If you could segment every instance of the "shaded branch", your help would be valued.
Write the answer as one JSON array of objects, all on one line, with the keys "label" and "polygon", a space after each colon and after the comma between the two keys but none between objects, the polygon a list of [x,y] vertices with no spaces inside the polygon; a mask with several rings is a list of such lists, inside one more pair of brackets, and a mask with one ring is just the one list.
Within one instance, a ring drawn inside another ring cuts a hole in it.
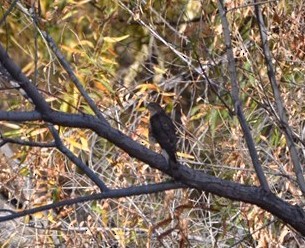
[{"label": "shaded branch", "polygon": [[6,12],[5,12],[0,20],[0,26],[2,26],[2,25],[6,20],[7,16],[11,13],[13,9],[19,0],[14,0],[10,5],[10,6]]},{"label": "shaded branch", "polygon": [[217,178],[203,173],[203,172],[183,166],[178,167],[181,182],[192,187],[221,196],[223,197],[256,205],[276,216],[293,227],[303,235],[305,235],[305,213],[302,208],[297,205],[291,205],[275,195],[271,191],[267,191],[261,187],[249,186]]},{"label": "shaded branch", "polygon": [[107,187],[101,179],[79,158],[72,153],[62,142],[60,137],[57,131],[54,127],[54,126],[50,124],[49,128],[55,140],[56,148],[60,151],[85,173],[101,190],[102,191],[109,191],[108,187]]},{"label": "shaded branch", "polygon": [[266,191],[270,191],[267,180],[263,171],[261,164],[260,164],[258,156],[252,136],[250,130],[243,112],[242,103],[239,97],[239,88],[237,79],[237,75],[235,61],[232,46],[229,28],[229,24],[226,15],[222,0],[219,0],[218,3],[219,11],[221,19],[226,48],[227,50],[228,66],[232,87],[231,95],[233,100],[235,112],[236,114],[242,129],[252,162],[261,185]]},{"label": "shaded branch", "polygon": [[106,119],[104,117],[101,112],[97,107],[95,103],[91,98],[84,88],[79,80],[76,76],[71,67],[69,63],[68,63],[63,55],[57,47],[54,41],[50,35],[47,32],[41,31],[41,33],[56,56],[60,63],[66,71],[74,84],[87,102],[90,107],[97,116],[106,123],[107,123]]},{"label": "shaded branch", "polygon": [[[272,55],[269,48],[268,43],[267,34],[267,30],[264,24],[262,13],[258,4],[255,4],[255,12],[257,19],[261,38],[262,42],[262,46],[265,60],[267,67],[267,71],[268,77],[272,87],[273,93],[275,100],[276,107],[281,128],[284,132],[288,148],[290,152],[290,156],[293,164],[294,172],[295,172],[298,184],[303,194],[305,194],[305,182],[302,167],[299,159],[297,150],[293,140],[294,135],[290,127],[288,122],[288,118],[286,112],[278,86],[275,75],[275,71],[273,67],[272,60]],[[257,0],[255,0],[254,3],[257,3]]]},{"label": "shaded branch", "polygon": [[137,158],[142,161],[149,164],[155,168],[164,171],[169,175],[168,166],[166,165],[166,161],[163,156],[159,155],[151,150],[140,144],[136,142],[129,137],[125,135],[120,131],[109,126],[95,116],[86,114],[70,114],[53,110],[43,115],[38,112],[28,112],[24,113],[19,111],[13,112],[0,111],[0,120],[7,121],[21,122],[30,121],[45,121],[56,125],[68,127],[74,127],[78,128],[89,129],[97,133],[99,136],[104,138],[111,142],[125,151],[131,156]]},{"label": "shaded branch", "polygon": [[164,183],[154,184],[138,186],[128,187],[130,188],[117,189],[109,190],[109,191],[76,198],[72,199],[65,200],[58,202],[38,207],[18,212],[15,212],[9,211],[11,214],[4,216],[0,216],[0,222],[11,220],[21,217],[39,212],[75,204],[94,200],[113,199],[117,198],[134,196],[139,195],[155,193],[162,192],[168,190],[188,187],[178,182],[166,182]]},{"label": "shaded branch", "polygon": [[[242,201],[248,203],[254,204],[262,208],[283,220],[285,222],[289,224],[305,236],[305,212],[298,206],[293,206],[276,196],[272,193],[260,187],[250,186],[244,185],[226,180],[220,179],[210,175],[204,174],[203,172],[189,168],[180,164],[176,172],[179,176],[179,182],[183,182],[184,185],[218,195],[233,200]],[[171,171],[168,166],[167,162],[163,156],[151,150],[136,142],[118,130],[104,124],[101,120],[94,116],[90,115],[70,114],[53,111],[50,114],[42,116],[39,112],[37,116],[41,117],[35,120],[44,120],[54,124],[68,127],[81,128],[86,128],[96,132],[100,136],[111,142],[126,152],[132,157],[134,157],[167,174],[173,176]],[[17,113],[8,113],[4,111],[0,111],[0,120],[9,120],[4,117],[14,116],[14,121],[17,121]],[[30,112],[29,117],[34,116]]]},{"label": "shaded branch", "polygon": [[16,144],[24,146],[36,147],[40,147],[44,148],[49,147],[55,147],[55,143],[53,142],[49,143],[37,142],[31,141],[27,141],[19,139],[8,138],[2,137],[0,134],[0,138],[2,141],[0,143],[0,147],[8,143]]},{"label": "shaded branch", "polygon": [[14,62],[8,55],[4,48],[0,44],[0,60],[3,65],[10,74],[12,77],[20,86],[26,93],[26,94],[31,100],[35,106],[36,109],[41,113],[49,112],[51,109],[49,105],[43,97],[38,91],[34,84],[32,84],[30,80],[23,74],[19,66],[17,66]]},{"label": "shaded branch", "polygon": [[[226,180],[223,180],[210,175],[205,174],[200,171],[192,169],[182,165],[178,168],[181,182],[185,185],[177,184],[176,188],[189,186],[224,197],[257,205],[273,214],[289,224],[305,236],[305,213],[300,207],[291,205],[271,193],[266,183],[259,163],[252,138],[248,127],[245,121],[238,95],[238,88],[234,63],[230,62],[234,58],[232,53],[228,29],[224,28],[228,53],[229,67],[233,84],[232,96],[235,104],[235,110],[241,123],[255,168],[258,172],[259,178],[263,187],[248,186]],[[10,112],[0,111],[0,120],[11,121],[41,121],[67,127],[84,128],[92,130],[115,145],[123,150],[131,156],[136,158],[163,172],[172,176],[171,171],[169,170],[167,162],[163,156],[154,152],[142,145],[136,142],[118,130],[111,127],[105,119],[100,119],[95,116],[83,114],[72,114],[64,113],[52,110],[31,82],[24,76],[19,68],[8,57],[4,50],[0,45],[0,59],[13,77],[19,81],[21,86],[32,100],[36,107],[36,111],[26,113],[18,112]],[[131,187],[127,193],[126,189],[112,190],[95,195],[92,197],[88,196],[80,198],[83,201],[111,198],[115,198],[148,193],[159,192],[151,185],[146,185],[141,188],[137,187]],[[74,199],[52,205],[49,205],[34,209],[24,211],[23,213],[16,213],[14,218],[33,213],[35,211],[43,211],[49,209],[79,202]],[[222,9],[221,14],[227,28],[228,26],[227,21],[224,15],[224,10]],[[1,217],[0,221],[8,220],[12,215]],[[158,191],[165,191],[166,187],[160,187]],[[173,184],[169,188],[174,189]]]}]

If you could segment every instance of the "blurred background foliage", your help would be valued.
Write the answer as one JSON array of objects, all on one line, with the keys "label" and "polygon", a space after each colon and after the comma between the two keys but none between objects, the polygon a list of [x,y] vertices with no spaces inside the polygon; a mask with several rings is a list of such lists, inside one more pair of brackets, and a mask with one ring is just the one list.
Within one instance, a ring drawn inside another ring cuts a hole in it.
[{"label": "blurred background foliage", "polygon": [[[82,112],[92,114],[91,110],[40,34],[36,27],[49,33],[72,67],[83,86],[112,125],[148,147],[148,113],[144,105],[149,101],[156,101],[162,104],[177,124],[179,136],[178,160],[187,165],[218,177],[243,183],[259,185],[237,119],[230,114],[227,107],[233,109],[230,93],[231,87],[228,74],[222,30],[216,1],[184,0],[106,0],[58,0],[24,1],[20,0],[0,29],[0,40],[10,55],[39,89],[53,109],[71,113]],[[77,246],[146,247],[234,247],[276,247],[303,244],[304,240],[277,219],[259,208],[191,190],[176,190],[167,192],[99,202],[90,202],[47,212],[33,217],[27,222],[34,222],[37,229],[28,230],[40,234],[32,238],[26,233],[16,233],[2,234],[1,244],[13,244],[18,236],[28,237],[27,242],[43,245],[64,244],[68,247]],[[260,37],[251,1],[231,0],[225,1],[237,66],[240,94],[247,120],[251,128],[260,160],[273,191],[292,204],[300,203],[302,197],[297,187],[285,140],[275,120],[273,91],[270,86],[262,53]],[[11,199],[16,198],[24,209],[99,191],[69,160],[52,148],[37,148],[13,145],[14,159],[19,159],[20,163],[18,170],[12,170],[7,163],[1,163],[1,192]],[[304,0],[291,1],[281,0],[264,2],[261,6],[268,30],[268,35],[278,82],[293,131],[298,138],[303,139],[304,104],[305,12]],[[115,188],[168,180],[167,176],[132,158],[111,144],[90,131],[61,127],[60,132],[66,146],[97,172],[108,185]],[[22,124],[0,122],[2,136],[40,142],[51,142],[51,136],[45,126],[40,123]],[[33,105],[12,89],[4,85],[0,93],[0,107],[7,110],[31,110]],[[2,16],[8,9],[12,1],[4,0],[0,5]],[[29,181],[31,191],[26,194],[21,190]],[[25,11],[32,14],[37,21],[36,26]],[[209,81],[198,73],[204,69]],[[298,142],[300,154],[305,150]]]}]

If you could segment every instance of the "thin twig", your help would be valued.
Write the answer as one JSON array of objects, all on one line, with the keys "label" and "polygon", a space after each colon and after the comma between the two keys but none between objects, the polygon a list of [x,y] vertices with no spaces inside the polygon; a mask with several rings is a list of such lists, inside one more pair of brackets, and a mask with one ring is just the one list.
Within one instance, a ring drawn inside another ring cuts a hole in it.
[{"label": "thin twig", "polygon": [[7,11],[6,11],[0,20],[0,26],[2,26],[2,25],[5,21],[7,17],[11,12],[12,10],[15,6],[19,0],[14,0],[11,4]]},{"label": "thin twig", "polygon": [[174,182],[163,182],[165,183],[152,184],[148,185],[134,186],[127,188],[109,190],[109,191],[91,195],[79,197],[72,199],[65,200],[58,202],[26,210],[18,212],[13,213],[5,216],[0,216],[0,222],[11,220],[24,216],[29,215],[40,212],[65,206],[69,206],[75,204],[89,201],[107,199],[113,199],[117,198],[134,196],[139,195],[155,193],[159,192],[163,192],[167,190],[182,188],[188,187],[180,183]]},{"label": "thin twig", "polygon": [[6,144],[7,143],[17,144],[19,145],[33,147],[41,147],[45,148],[46,147],[55,147],[55,143],[54,142],[48,143],[41,142],[27,141],[19,139],[6,138],[2,137],[0,138],[2,141],[0,143],[0,147]]}]

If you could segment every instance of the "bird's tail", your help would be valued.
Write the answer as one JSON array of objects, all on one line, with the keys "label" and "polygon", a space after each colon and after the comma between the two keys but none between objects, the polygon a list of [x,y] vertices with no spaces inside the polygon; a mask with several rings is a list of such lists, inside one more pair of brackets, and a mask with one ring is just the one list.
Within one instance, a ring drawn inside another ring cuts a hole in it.
[{"label": "bird's tail", "polygon": [[175,153],[169,155],[170,160],[171,160],[176,163],[177,163],[177,158]]},{"label": "bird's tail", "polygon": [[171,161],[175,162],[176,164],[177,160],[176,155],[174,152],[169,152],[164,149],[162,149],[162,155],[164,156],[168,163]]}]

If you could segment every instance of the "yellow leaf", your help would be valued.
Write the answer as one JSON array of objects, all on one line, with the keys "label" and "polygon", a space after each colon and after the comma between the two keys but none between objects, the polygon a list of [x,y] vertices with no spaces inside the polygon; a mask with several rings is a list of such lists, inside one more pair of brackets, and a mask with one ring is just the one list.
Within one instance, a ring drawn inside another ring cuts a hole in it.
[{"label": "yellow leaf", "polygon": [[123,35],[125,36],[115,37],[106,37],[102,38],[104,39],[104,41],[111,43],[113,43],[121,41],[129,37],[129,35]]},{"label": "yellow leaf", "polygon": [[11,123],[3,122],[0,121],[0,125],[2,125],[9,128],[14,129],[20,129],[20,126],[16,124]]},{"label": "yellow leaf", "polygon": [[159,88],[154,84],[144,83],[146,84],[141,84],[137,86],[136,85],[136,89],[140,89],[140,92],[144,92],[148,90],[154,90],[159,92]]},{"label": "yellow leaf", "polygon": [[82,146],[82,150],[89,151],[88,143],[88,139],[82,138],[83,137],[80,138]]},{"label": "yellow leaf", "polygon": [[99,59],[101,59],[102,63],[112,65],[117,65],[117,62],[112,59],[109,59],[105,56],[103,56]]},{"label": "yellow leaf", "polygon": [[31,136],[35,136],[39,135],[48,131],[48,129],[46,128],[39,128],[37,129],[36,129],[30,133]]},{"label": "yellow leaf", "polygon": [[175,96],[176,93],[172,92],[174,93],[166,92],[162,92],[162,96],[166,96],[170,97]]},{"label": "yellow leaf", "polygon": [[111,86],[107,81],[95,81],[94,84],[95,87],[102,91],[108,93],[112,93],[113,95],[114,91]]},{"label": "yellow leaf", "polygon": [[88,151],[89,151],[88,146],[88,144],[86,145],[81,144],[74,139],[72,138],[65,138],[65,140],[69,142],[71,146],[81,150]]},{"label": "yellow leaf", "polygon": [[91,42],[87,40],[82,40],[78,43],[83,46],[86,45],[90,47],[94,48],[94,44]]},{"label": "yellow leaf", "polygon": [[[41,219],[46,216],[45,215],[43,212],[36,212],[38,213],[34,213],[33,216],[38,219]],[[39,207],[42,205],[34,205],[34,207]]]},{"label": "yellow leaf", "polygon": [[186,153],[177,152],[177,155],[180,157],[190,159],[194,159],[194,156],[191,155]]},{"label": "yellow leaf", "polygon": [[159,66],[154,66],[155,72],[158,74],[165,74],[167,70],[163,68],[157,67]]},{"label": "yellow leaf", "polygon": [[29,171],[28,167],[24,167],[19,170],[19,174],[22,176],[26,176],[30,175],[30,171]]},{"label": "yellow leaf", "polygon": [[81,49],[76,48],[72,48],[72,46],[68,46],[62,45],[61,46],[62,49],[67,51],[68,52],[76,54],[83,54],[83,51],[79,50]]}]

